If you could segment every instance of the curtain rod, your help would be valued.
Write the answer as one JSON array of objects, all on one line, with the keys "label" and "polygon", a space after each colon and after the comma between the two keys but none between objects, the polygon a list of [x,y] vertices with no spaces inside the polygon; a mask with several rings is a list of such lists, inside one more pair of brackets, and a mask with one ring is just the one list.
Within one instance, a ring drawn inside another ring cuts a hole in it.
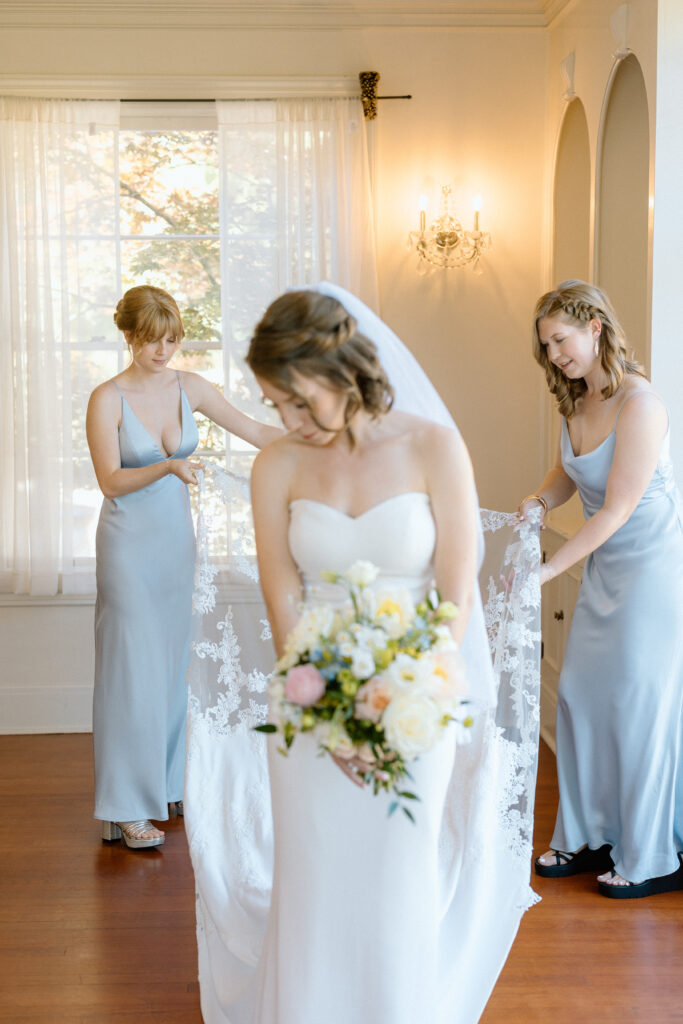
[{"label": "curtain rod", "polygon": [[[127,98],[121,99],[121,102],[130,103],[154,103],[158,102],[169,103],[211,103],[216,101],[217,97],[205,98],[199,98],[195,97],[187,98],[180,98],[174,97],[168,98],[152,97],[137,97],[135,98]],[[411,100],[413,95],[407,94],[406,95],[374,96],[375,101],[386,100]],[[262,96],[257,99],[264,99]],[[271,99],[277,98],[273,96]]]},{"label": "curtain rod", "polygon": [[[372,71],[359,73],[359,79],[361,90],[361,97],[365,120],[374,120],[377,116],[377,102],[383,100],[409,100],[413,98],[410,94],[402,95],[378,96],[377,89],[380,76],[379,72]],[[198,99],[194,98],[178,99],[152,100],[148,98],[134,98],[121,102],[138,103],[163,102],[188,103],[205,103],[214,102],[216,98],[206,99]]]}]

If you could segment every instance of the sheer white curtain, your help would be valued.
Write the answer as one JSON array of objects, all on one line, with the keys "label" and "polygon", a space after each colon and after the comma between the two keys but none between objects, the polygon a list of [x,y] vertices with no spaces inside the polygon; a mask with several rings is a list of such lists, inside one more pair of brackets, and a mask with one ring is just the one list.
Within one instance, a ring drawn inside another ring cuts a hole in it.
[{"label": "sheer white curtain", "polygon": [[250,374],[242,374],[242,360],[252,329],[269,303],[284,290],[329,279],[342,285],[376,309],[379,300],[367,135],[360,98],[328,99],[287,99],[264,101],[218,101],[220,184],[221,280],[226,383],[236,400],[253,391]]},{"label": "sheer white curtain", "polygon": [[73,432],[83,430],[86,393],[78,386],[89,340],[110,330],[118,285],[117,150],[118,102],[0,98],[0,203],[2,226],[0,233],[0,510],[0,590],[41,595],[93,589],[89,574],[80,579],[73,553],[74,526],[80,513],[77,497],[83,459],[73,447]]},{"label": "sheer white curtain", "polygon": [[[356,98],[300,99],[217,101],[219,160],[222,337],[225,395],[245,412],[261,420],[266,416],[259,390],[243,359],[254,327],[271,301],[286,289],[331,279],[362,298],[371,308],[378,308],[378,291],[368,136],[360,99]],[[242,528],[249,518],[248,500],[236,494],[222,512],[227,519],[220,530],[214,529],[209,542],[213,556],[225,557],[226,538],[230,550],[243,546]],[[228,470],[248,480],[254,450],[237,438],[226,436],[226,465]]]}]

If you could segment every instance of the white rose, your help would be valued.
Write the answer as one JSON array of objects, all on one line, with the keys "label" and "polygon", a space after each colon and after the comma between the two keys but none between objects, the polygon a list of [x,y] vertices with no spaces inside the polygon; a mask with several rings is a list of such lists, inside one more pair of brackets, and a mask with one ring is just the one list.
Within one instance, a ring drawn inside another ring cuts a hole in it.
[{"label": "white rose", "polygon": [[363,588],[374,582],[379,573],[379,569],[370,562],[362,560],[358,560],[351,565],[341,576],[353,586]]},{"label": "white rose", "polygon": [[419,755],[431,749],[441,734],[440,720],[442,716],[432,700],[424,696],[403,695],[394,699],[385,710],[382,719],[386,739],[390,746],[406,761],[412,761]]},{"label": "white rose", "polygon": [[351,656],[351,667],[353,672],[359,679],[364,680],[369,678],[375,673],[375,666],[374,657],[369,649],[362,647],[356,647]]}]

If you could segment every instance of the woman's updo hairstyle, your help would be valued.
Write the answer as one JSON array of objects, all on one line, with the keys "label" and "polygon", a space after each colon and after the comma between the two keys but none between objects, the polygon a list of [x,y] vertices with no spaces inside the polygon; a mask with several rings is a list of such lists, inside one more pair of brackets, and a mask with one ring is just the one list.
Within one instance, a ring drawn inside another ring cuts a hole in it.
[{"label": "woman's updo hairstyle", "polygon": [[129,344],[133,346],[141,345],[158,340],[167,335],[171,334],[177,344],[181,341],[185,333],[178,307],[172,296],[162,289],[151,285],[141,285],[129,289],[118,303],[113,318],[118,329],[123,332],[130,332]]},{"label": "woman's updo hairstyle", "polygon": [[254,332],[246,359],[253,373],[279,389],[305,400],[297,388],[293,375],[294,370],[307,377],[319,376],[325,379],[331,388],[343,392],[347,398],[345,414],[346,430],[355,413],[362,408],[374,418],[388,412],[393,402],[393,390],[378,359],[375,345],[357,330],[356,321],[336,299],[311,290],[286,292],[269,306]]},{"label": "woman's updo hairstyle", "polygon": [[555,396],[559,411],[567,420],[575,414],[577,401],[586,391],[585,380],[570,380],[549,359],[547,346],[541,344],[538,333],[538,323],[544,317],[558,317],[566,323],[585,328],[594,319],[601,323],[601,331],[597,339],[602,369],[609,380],[601,392],[605,400],[616,393],[626,374],[646,375],[641,364],[628,356],[625,335],[610,300],[598,287],[579,280],[566,280],[538,300],[534,314],[532,343],[534,357],[544,371],[550,392]]}]

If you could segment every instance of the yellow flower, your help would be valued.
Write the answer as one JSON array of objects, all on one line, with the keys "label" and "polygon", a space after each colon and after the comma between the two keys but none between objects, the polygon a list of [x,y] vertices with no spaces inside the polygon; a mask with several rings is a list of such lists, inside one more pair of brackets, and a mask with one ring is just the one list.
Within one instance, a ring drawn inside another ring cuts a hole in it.
[{"label": "yellow flower", "polygon": [[403,611],[400,605],[396,602],[389,598],[386,598],[381,604],[377,610],[376,617],[387,615],[387,616],[396,615],[401,616]]}]

